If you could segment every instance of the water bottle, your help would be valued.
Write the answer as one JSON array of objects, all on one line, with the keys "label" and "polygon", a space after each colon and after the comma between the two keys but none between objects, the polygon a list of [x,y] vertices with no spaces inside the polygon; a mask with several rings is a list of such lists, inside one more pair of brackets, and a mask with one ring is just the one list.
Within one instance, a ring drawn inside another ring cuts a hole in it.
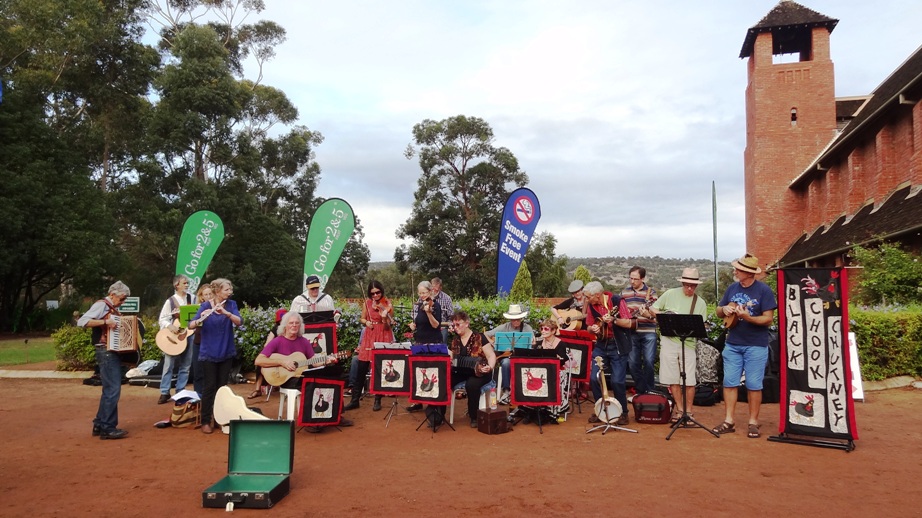
[{"label": "water bottle", "polygon": [[489,393],[489,406],[491,410],[496,410],[497,408],[497,400],[496,389],[492,388]]}]

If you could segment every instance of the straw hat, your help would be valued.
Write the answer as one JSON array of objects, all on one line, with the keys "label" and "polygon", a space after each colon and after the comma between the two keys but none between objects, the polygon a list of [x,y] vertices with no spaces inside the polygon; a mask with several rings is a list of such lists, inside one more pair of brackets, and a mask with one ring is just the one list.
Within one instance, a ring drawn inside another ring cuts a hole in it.
[{"label": "straw hat", "polygon": [[731,262],[731,264],[735,269],[754,274],[762,273],[762,269],[759,266],[759,261],[756,257],[747,253],[739,259]]},{"label": "straw hat", "polygon": [[682,276],[676,279],[682,283],[693,284],[701,284],[704,282],[700,278],[699,273],[697,268],[684,268],[682,272]]}]

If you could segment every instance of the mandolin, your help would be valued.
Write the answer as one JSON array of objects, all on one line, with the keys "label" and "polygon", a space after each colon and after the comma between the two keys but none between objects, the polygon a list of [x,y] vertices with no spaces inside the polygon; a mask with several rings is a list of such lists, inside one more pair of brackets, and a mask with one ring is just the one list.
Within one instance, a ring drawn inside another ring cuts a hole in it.
[{"label": "mandolin", "polygon": [[300,376],[304,371],[315,366],[322,366],[331,357],[340,360],[346,358],[350,355],[350,351],[343,351],[330,355],[315,355],[309,359],[302,352],[296,352],[289,355],[284,355],[277,353],[270,355],[269,359],[281,362],[292,360],[296,365],[295,370],[291,371],[281,366],[267,367],[262,367],[262,373],[266,382],[273,386],[280,386],[292,378]]},{"label": "mandolin", "polygon": [[594,407],[596,416],[604,423],[612,423],[619,419],[622,413],[622,409],[620,403],[613,397],[608,396],[608,392],[606,378],[603,366],[603,361],[602,357],[596,357],[595,361],[599,369],[599,373],[602,391],[602,396],[595,402]]}]

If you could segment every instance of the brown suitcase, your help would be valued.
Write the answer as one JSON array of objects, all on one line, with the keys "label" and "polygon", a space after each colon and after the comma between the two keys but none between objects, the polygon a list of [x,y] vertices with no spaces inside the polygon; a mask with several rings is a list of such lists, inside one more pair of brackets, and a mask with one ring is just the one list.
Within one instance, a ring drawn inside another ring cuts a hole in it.
[{"label": "brown suitcase", "polygon": [[478,411],[477,423],[479,431],[488,435],[501,434],[510,431],[510,424],[508,421],[508,412],[505,410],[487,408]]}]

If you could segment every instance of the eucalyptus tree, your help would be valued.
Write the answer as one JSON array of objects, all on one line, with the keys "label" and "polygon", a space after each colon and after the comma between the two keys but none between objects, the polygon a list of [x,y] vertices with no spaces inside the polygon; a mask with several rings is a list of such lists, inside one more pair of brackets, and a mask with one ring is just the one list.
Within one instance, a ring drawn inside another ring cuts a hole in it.
[{"label": "eucalyptus tree", "polygon": [[459,115],[439,121],[426,119],[413,127],[414,145],[407,146],[406,158],[418,157],[421,173],[417,183],[411,215],[397,231],[397,238],[409,238],[412,242],[395,250],[395,260],[403,269],[410,268],[442,277],[452,286],[453,295],[465,296],[495,294],[496,250],[500,222],[505,202],[512,190],[528,183],[526,172],[520,170],[517,159],[509,149],[494,145],[493,129],[484,119]]}]

